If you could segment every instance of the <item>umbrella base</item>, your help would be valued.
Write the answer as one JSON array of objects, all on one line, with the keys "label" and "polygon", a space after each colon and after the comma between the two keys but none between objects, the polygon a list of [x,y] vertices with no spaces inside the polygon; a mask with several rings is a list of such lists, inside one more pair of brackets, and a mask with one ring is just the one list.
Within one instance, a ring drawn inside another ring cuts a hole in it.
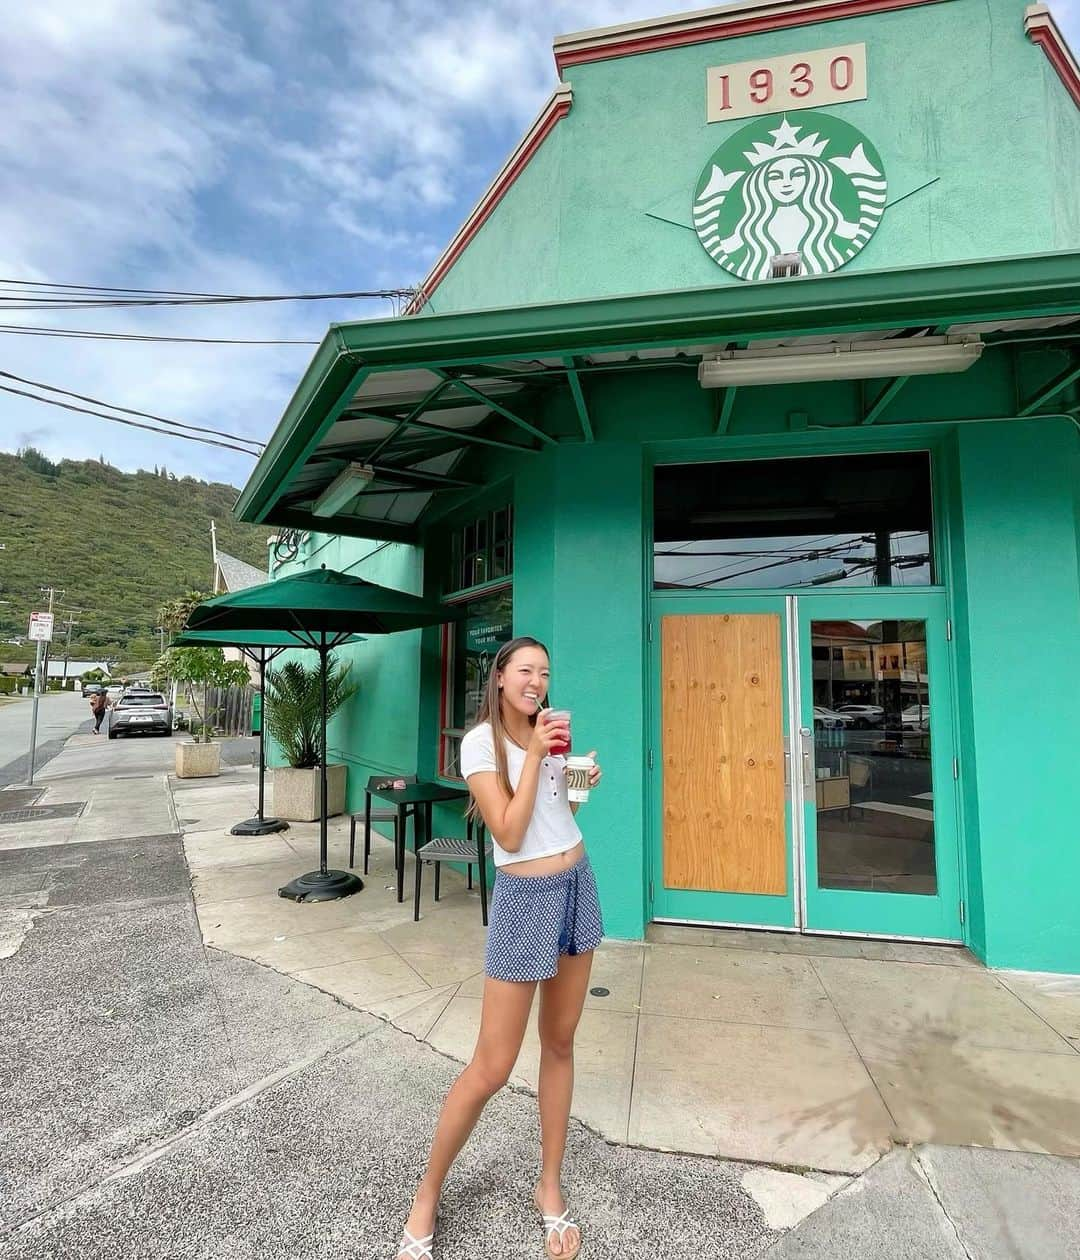
[{"label": "umbrella base", "polygon": [[360,878],[350,873],[337,870],[329,870],[325,872],[315,871],[301,875],[279,890],[279,896],[301,902],[310,901],[314,902],[340,899],[351,895],[363,889],[364,885]]},{"label": "umbrella base", "polygon": [[254,817],[234,825],[230,830],[230,834],[242,836],[259,836],[283,831],[289,829],[289,824],[276,818],[268,818]]}]

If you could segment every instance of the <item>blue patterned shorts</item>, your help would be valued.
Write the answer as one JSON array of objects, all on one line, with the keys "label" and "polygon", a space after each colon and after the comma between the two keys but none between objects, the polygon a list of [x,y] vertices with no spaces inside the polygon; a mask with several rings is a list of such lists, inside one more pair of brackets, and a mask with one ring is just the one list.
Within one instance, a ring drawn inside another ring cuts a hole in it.
[{"label": "blue patterned shorts", "polygon": [[505,981],[536,982],[556,976],[560,954],[577,955],[596,949],[603,937],[603,924],[595,877],[586,855],[571,867],[551,875],[517,876],[498,870],[493,890],[484,968],[487,975]]}]

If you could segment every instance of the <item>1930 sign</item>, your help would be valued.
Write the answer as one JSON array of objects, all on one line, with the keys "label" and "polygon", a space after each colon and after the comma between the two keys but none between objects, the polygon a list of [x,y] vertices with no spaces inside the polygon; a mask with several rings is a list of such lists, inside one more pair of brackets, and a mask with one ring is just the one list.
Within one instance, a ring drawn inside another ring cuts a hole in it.
[{"label": "1930 sign", "polygon": [[713,67],[707,70],[707,122],[717,122],[867,99],[866,45],[861,43],[803,53]]}]

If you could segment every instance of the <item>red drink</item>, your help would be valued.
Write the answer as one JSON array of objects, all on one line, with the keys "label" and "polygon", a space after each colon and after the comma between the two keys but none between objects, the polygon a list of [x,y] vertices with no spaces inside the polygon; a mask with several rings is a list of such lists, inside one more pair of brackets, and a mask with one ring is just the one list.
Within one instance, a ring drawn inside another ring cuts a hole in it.
[{"label": "red drink", "polygon": [[[545,716],[548,721],[559,720],[563,721],[569,726],[571,715],[571,711],[549,709],[545,712]],[[550,750],[552,755],[565,755],[571,750],[572,742],[569,732],[564,742],[558,742],[552,745]]]}]

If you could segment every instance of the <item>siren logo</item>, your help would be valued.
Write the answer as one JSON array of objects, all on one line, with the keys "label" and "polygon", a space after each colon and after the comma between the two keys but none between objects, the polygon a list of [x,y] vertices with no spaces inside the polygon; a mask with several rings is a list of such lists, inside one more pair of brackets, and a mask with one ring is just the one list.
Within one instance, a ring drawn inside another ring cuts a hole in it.
[{"label": "siren logo", "polygon": [[743,280],[768,279],[773,256],[799,252],[803,274],[823,274],[840,268],[861,251],[878,226],[886,203],[887,183],[881,158],[872,144],[850,124],[830,116],[801,110],[794,125],[786,117],[759,119],[736,132],[709,160],[698,183],[693,210],[695,228],[703,246],[717,263]]}]

